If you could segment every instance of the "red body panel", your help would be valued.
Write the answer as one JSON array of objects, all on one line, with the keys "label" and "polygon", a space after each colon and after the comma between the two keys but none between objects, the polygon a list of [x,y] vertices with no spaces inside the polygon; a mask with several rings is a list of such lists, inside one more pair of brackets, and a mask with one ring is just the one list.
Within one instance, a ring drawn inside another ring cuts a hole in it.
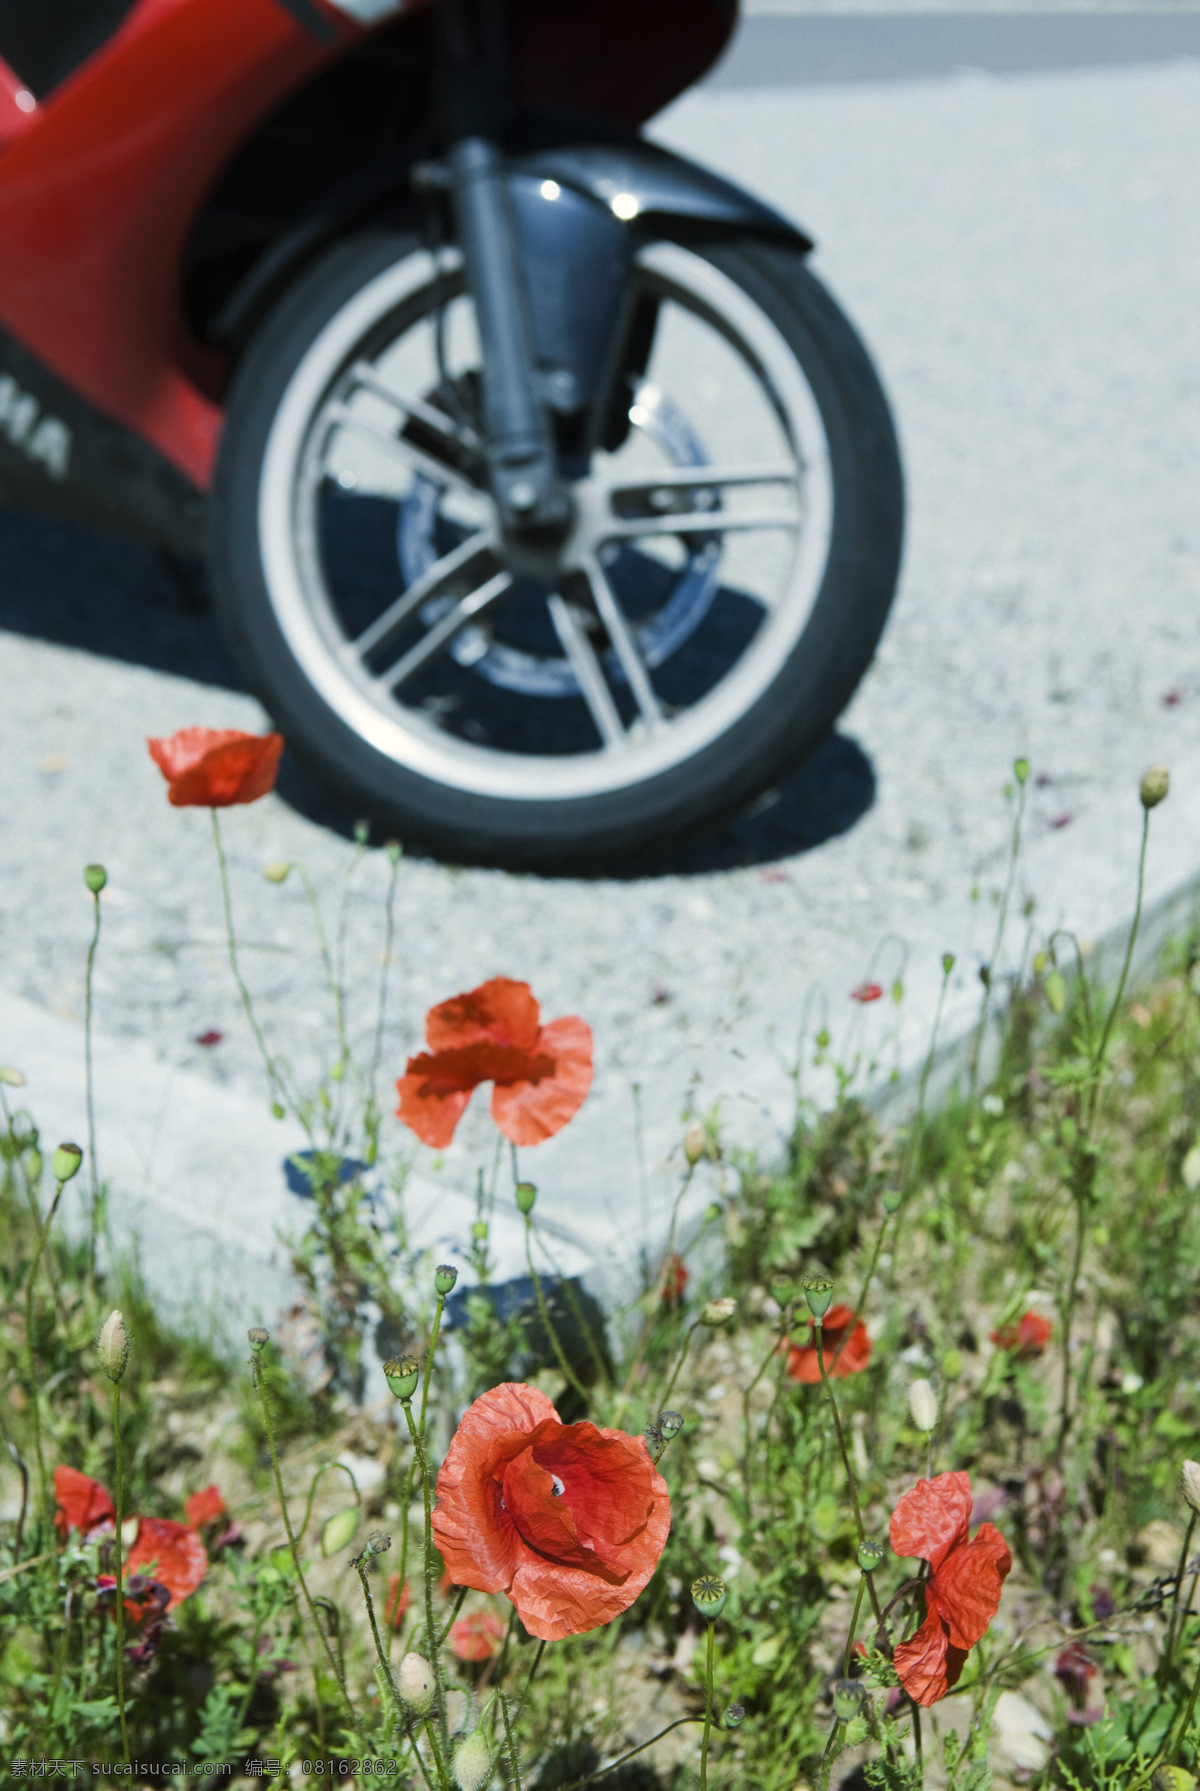
[{"label": "red body panel", "polygon": [[[195,212],[222,166],[256,121],[341,47],[317,44],[275,0],[142,0],[116,35],[11,136],[0,157],[0,320],[34,355],[99,408],[141,434],[202,489],[208,488],[220,431],[222,358],[198,347],[185,326],[180,305],[180,263]],[[4,142],[4,100],[0,96],[0,143]]]}]

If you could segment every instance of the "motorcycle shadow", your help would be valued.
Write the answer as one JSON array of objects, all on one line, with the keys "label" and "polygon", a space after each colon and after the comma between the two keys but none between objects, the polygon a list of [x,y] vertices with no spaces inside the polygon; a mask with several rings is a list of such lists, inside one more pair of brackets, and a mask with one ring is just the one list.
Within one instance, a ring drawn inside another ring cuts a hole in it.
[{"label": "motorcycle shadow", "polygon": [[[76,525],[0,509],[0,630],[68,647],[222,689],[244,688],[216,628],[202,565],[171,558],[144,545]],[[741,867],[771,867],[851,830],[874,803],[875,775],[869,759],[854,739],[835,732],[826,737],[795,772],[730,819],[657,851],[593,866],[589,878],[628,881],[707,874]],[[285,754],[277,787],[281,799],[316,824],[351,838],[359,812],[291,755]],[[204,717],[181,717],[180,725]]]}]

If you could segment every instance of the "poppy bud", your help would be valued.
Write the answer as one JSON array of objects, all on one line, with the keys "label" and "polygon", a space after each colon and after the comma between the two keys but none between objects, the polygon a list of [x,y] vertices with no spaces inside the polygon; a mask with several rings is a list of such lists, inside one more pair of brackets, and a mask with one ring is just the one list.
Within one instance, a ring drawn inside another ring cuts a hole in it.
[{"label": "poppy bud", "polygon": [[727,1708],[724,1714],[723,1725],[727,1730],[734,1730],[740,1727],[745,1717],[744,1707],[739,1703],[734,1703]]},{"label": "poppy bud", "polygon": [[926,1433],[931,1433],[937,1424],[938,1414],[938,1406],[937,1397],[931,1383],[926,1379],[919,1379],[910,1384],[908,1391],[909,1406],[913,1421],[917,1428]]},{"label": "poppy bud", "polygon": [[115,1384],[120,1381],[125,1371],[130,1348],[130,1342],[120,1310],[113,1310],[100,1332],[98,1343],[98,1352],[103,1373]]},{"label": "poppy bud", "polygon": [[430,1663],[418,1653],[410,1652],[402,1658],[397,1679],[397,1688],[402,1702],[417,1716],[426,1716],[433,1707],[436,1690],[435,1677]]},{"label": "poppy bud", "polygon": [[472,1238],[475,1243],[481,1243],[487,1240],[489,1230],[488,1223],[482,1220],[474,1222],[472,1229]]},{"label": "poppy bud", "polygon": [[361,846],[367,846],[370,836],[370,821],[361,818],[354,823],[353,834],[356,843]]},{"label": "poppy bud", "polygon": [[392,1539],[390,1534],[378,1529],[369,1533],[363,1553],[365,1557],[370,1557],[380,1555],[392,1547]]},{"label": "poppy bud", "polygon": [[384,1373],[390,1389],[396,1398],[406,1402],[411,1401],[419,1381],[419,1363],[413,1357],[389,1360],[384,1366]]},{"label": "poppy bud", "polygon": [[269,1332],[263,1327],[257,1326],[249,1329],[247,1335],[251,1348],[255,1355],[260,1354],[269,1340]]},{"label": "poppy bud", "polygon": [[864,1540],[860,1545],[857,1552],[857,1559],[861,1572],[868,1574],[873,1572],[883,1564],[886,1556],[886,1549],[881,1543],[871,1540]]},{"label": "poppy bud", "polygon": [[903,1199],[902,1190],[897,1188],[888,1188],[883,1191],[882,1200],[885,1210],[889,1214],[893,1214],[898,1211]]},{"label": "poppy bud", "polygon": [[102,864],[90,864],[85,867],[83,874],[85,885],[89,892],[96,896],[105,888],[107,881],[107,870]]},{"label": "poppy bud", "polygon": [[456,1266],[444,1264],[438,1266],[435,1271],[435,1292],[442,1297],[447,1296],[453,1289],[458,1278],[458,1271]]},{"label": "poppy bud", "polygon": [[1014,761],[1013,770],[1018,784],[1023,786],[1027,782],[1030,771],[1030,761],[1024,757],[1019,757]]},{"label": "poppy bud", "polygon": [[656,1426],[667,1439],[673,1438],[683,1428],[684,1420],[681,1414],[672,1410],[660,1412]]},{"label": "poppy bud", "polygon": [[400,842],[394,839],[390,839],[384,843],[389,862],[394,866],[398,865],[402,856],[402,847]]},{"label": "poppy bud", "polygon": [[694,1167],[707,1153],[707,1134],[703,1122],[694,1119],[686,1128],[683,1138],[683,1152],[688,1165]]},{"label": "poppy bud", "polygon": [[278,1120],[284,1119],[286,1114],[286,1109],[279,1101],[272,1102],[271,1111],[274,1117]]},{"label": "poppy bud", "polygon": [[1170,773],[1166,767],[1158,765],[1152,767],[1143,775],[1140,785],[1140,800],[1144,809],[1148,811],[1159,805],[1168,796],[1170,781]]},{"label": "poppy bud", "polygon": [[83,1154],[82,1149],[74,1143],[62,1143],[53,1152],[51,1168],[55,1181],[61,1185],[65,1184],[76,1175],[81,1165]]},{"label": "poppy bud", "polygon": [[11,1087],[20,1087],[26,1085],[26,1077],[20,1070],[10,1066],[0,1066],[0,1084]]},{"label": "poppy bud", "polygon": [[1152,1791],[1193,1791],[1197,1783],[1195,1776],[1181,1767],[1170,1765],[1166,1765],[1157,1769],[1151,1781]]},{"label": "poppy bud", "polygon": [[956,960],[955,954],[950,952],[944,952],[941,959],[944,975],[948,977],[951,973],[954,967]]},{"label": "poppy bud", "polygon": [[843,1678],[834,1682],[832,1690],[835,1715],[839,1721],[849,1722],[860,1713],[865,1699],[865,1689],[860,1682]]},{"label": "poppy bud", "polygon": [[1193,1512],[1200,1514],[1200,1463],[1185,1459],[1180,1472],[1180,1488],[1183,1498]]},{"label": "poppy bud", "polygon": [[715,1576],[703,1576],[693,1581],[691,1587],[692,1601],[698,1613],[708,1622],[715,1622],[721,1615],[725,1605],[727,1593],[725,1583]]},{"label": "poppy bud", "polygon": [[515,1199],[518,1210],[527,1217],[532,1211],[536,1200],[537,1192],[536,1185],[528,1182],[518,1182],[515,1191]]},{"label": "poppy bud", "polygon": [[492,1776],[492,1762],[486,1739],[480,1729],[476,1729],[458,1748],[454,1756],[453,1767],[455,1778],[460,1791],[482,1791]]},{"label": "poppy bud", "polygon": [[699,1315],[698,1322],[702,1325],[713,1328],[720,1328],[729,1323],[736,1310],[736,1302],[730,1298],[724,1297],[711,1300],[706,1304]]},{"label": "poppy bud", "polygon": [[289,861],[273,861],[263,867],[263,874],[266,879],[274,884],[279,885],[286,881],[293,866]]},{"label": "poppy bud", "polygon": [[805,1281],[803,1290],[809,1311],[814,1319],[819,1322],[825,1317],[831,1305],[834,1282],[827,1277],[815,1276]]}]

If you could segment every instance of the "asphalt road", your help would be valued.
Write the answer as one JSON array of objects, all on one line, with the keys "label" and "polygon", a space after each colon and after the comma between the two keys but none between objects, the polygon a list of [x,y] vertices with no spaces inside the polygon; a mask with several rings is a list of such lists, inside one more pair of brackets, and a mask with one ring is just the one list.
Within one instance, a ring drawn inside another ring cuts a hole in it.
[{"label": "asphalt road", "polygon": [[[1196,502],[1200,453],[1200,61],[1181,60],[760,88],[714,84],[673,107],[655,134],[738,179],[798,219],[818,240],[814,266],[857,322],[879,363],[901,425],[911,517],[901,591],[881,652],[829,748],[768,806],[653,867],[617,866],[609,879],[553,881],[411,861],[400,879],[397,965],[383,1066],[397,1074],[429,1003],[499,972],[529,978],[550,1013],[583,1012],[597,1033],[598,1083],[577,1123],[529,1160],[550,1222],[619,1282],[669,1199],[682,1111],[719,1102],[732,1138],[771,1151],[788,1121],[798,1043],[827,1018],[841,1050],[881,1077],[920,1058],[946,948],[960,956],[946,1025],[962,1029],[973,1015],[1009,838],[1001,784],[1018,751],[1033,758],[1027,856],[1019,884],[1040,933],[1065,924],[1098,939],[1129,913],[1143,767],[1164,759],[1176,781],[1155,828],[1148,870],[1152,900],[1189,886],[1200,870],[1200,527]],[[98,858],[111,869],[98,981],[100,1135],[118,1226],[141,1232],[154,1278],[178,1294],[193,1281],[268,1316],[285,1289],[270,1260],[273,1227],[290,1212],[279,1161],[294,1139],[267,1118],[262,1080],[223,964],[219,899],[204,815],[169,810],[142,740],[187,724],[259,726],[193,593],[144,550],[6,515],[0,544],[0,1059],[27,1069],[30,1101],[53,1136],[79,1133],[83,961],[90,919],[79,867]],[[376,853],[356,866],[344,815],[286,780],[281,796],[227,817],[246,968],[270,1030],[305,1073],[330,1059],[332,1030],[302,889],[263,881],[263,864],[302,858],[336,910],[350,871],[344,931],[352,1026],[370,1039],[387,866]],[[423,1156],[412,1186],[423,1233],[449,1254],[466,1233],[476,1148],[487,1149],[487,1120],[470,1118],[440,1169]],[[903,975],[905,1000],[861,1009],[848,996],[865,975]],[[633,1087],[639,1087],[650,1176],[640,1192]]]}]

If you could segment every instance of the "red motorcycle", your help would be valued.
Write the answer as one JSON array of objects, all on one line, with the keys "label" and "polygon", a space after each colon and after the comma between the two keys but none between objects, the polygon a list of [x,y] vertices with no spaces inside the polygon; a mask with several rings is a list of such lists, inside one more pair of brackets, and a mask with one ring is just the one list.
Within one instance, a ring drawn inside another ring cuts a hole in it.
[{"label": "red motorcycle", "polygon": [[583,865],[659,843],[744,804],[797,764],[835,722],[872,656],[896,585],[904,507],[896,437],[877,377],[853,329],[805,264],[811,243],[792,223],[727,181],[640,138],[638,127],[716,61],[736,20],[722,0],[445,0],[427,8],[377,0],[0,0],[0,496],[12,503],[125,531],[208,561],[223,631],[247,680],[297,753],[384,829],[449,855],[549,869]]}]

